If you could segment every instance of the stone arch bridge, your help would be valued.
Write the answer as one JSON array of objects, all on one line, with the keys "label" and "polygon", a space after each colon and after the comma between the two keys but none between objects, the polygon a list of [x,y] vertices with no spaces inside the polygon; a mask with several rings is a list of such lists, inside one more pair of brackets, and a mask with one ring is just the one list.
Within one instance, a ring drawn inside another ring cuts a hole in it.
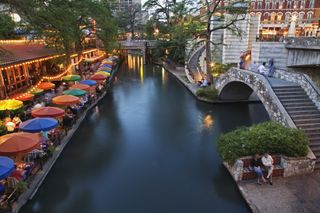
[{"label": "stone arch bridge", "polygon": [[320,92],[318,88],[307,75],[301,73],[278,70],[275,71],[275,78],[268,78],[256,72],[249,71],[236,68],[231,68],[227,73],[223,75],[217,80],[216,85],[220,99],[223,100],[233,101],[240,100],[248,100],[252,93],[256,94],[264,106],[269,115],[270,119],[291,128],[298,128],[303,130],[309,139],[310,143],[311,155],[315,159],[315,168],[320,170]]}]

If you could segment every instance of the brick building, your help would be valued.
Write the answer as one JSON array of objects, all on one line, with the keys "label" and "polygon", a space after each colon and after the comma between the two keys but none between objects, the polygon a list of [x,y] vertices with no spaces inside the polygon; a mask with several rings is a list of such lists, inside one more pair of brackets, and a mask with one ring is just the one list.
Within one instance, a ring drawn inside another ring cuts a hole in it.
[{"label": "brick building", "polygon": [[296,36],[317,36],[317,31],[319,27],[319,9],[320,5],[319,0],[251,0],[250,7],[250,16],[258,16],[260,19],[260,31],[259,35],[260,39],[266,40],[271,39],[276,39],[288,35],[288,31],[291,21],[295,21],[296,25]]}]

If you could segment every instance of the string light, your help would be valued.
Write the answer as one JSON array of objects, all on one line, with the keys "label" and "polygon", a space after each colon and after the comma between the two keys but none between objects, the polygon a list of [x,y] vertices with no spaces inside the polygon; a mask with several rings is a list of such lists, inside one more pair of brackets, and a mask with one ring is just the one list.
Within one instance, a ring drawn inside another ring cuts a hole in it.
[{"label": "string light", "polygon": [[[83,57],[83,54],[87,54],[93,52],[98,51],[100,50],[96,49],[92,49],[83,52],[81,58],[75,63],[70,64],[65,71],[55,76],[43,76],[36,85],[32,86],[28,91],[18,96],[13,97],[16,99],[20,99],[28,95],[33,91],[36,90],[41,83],[46,80],[46,81],[50,81],[59,80],[65,75],[69,73],[73,67],[77,66],[84,60],[88,60],[93,61],[98,60],[104,57],[105,57],[106,53],[104,51],[100,51],[103,54],[94,58],[87,58]],[[44,61],[60,57],[65,56],[65,54],[59,54],[61,55],[57,55],[43,58],[26,62],[9,66],[2,68],[1,71],[3,70],[7,70],[12,68],[30,64]],[[70,56],[73,57],[74,57],[78,55],[79,54],[74,54]]]}]

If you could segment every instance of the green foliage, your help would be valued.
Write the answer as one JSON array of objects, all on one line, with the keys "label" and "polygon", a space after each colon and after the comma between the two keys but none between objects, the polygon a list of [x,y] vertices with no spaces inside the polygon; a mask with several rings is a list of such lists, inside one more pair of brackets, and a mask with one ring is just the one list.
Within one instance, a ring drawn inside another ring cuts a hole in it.
[{"label": "green foliage", "polygon": [[218,141],[218,150],[223,160],[233,164],[238,158],[245,156],[253,155],[256,153],[264,154],[263,153],[267,152],[271,154],[283,154],[289,157],[293,157],[306,156],[308,149],[308,140],[302,130],[287,128],[278,123],[272,122],[267,122],[255,125],[249,127],[242,127],[221,136]]},{"label": "green foliage", "polygon": [[156,57],[161,57],[165,56],[183,65],[185,61],[185,53],[186,43],[197,35],[199,31],[203,30],[203,26],[200,21],[193,19],[193,13],[195,1],[189,0],[182,1],[180,2],[172,0],[168,0],[164,2],[157,0],[148,0],[144,6],[147,9],[153,9],[156,11],[152,19],[148,21],[145,27],[145,31],[147,38],[159,40],[158,41],[157,47],[154,53]]},{"label": "green foliage", "polygon": [[233,65],[231,64],[213,63],[215,64],[211,67],[210,73],[215,77],[219,77],[222,74],[227,72]]},{"label": "green foliage", "polygon": [[11,17],[9,15],[2,13],[0,13],[0,39],[12,39],[16,37],[15,28],[15,24]]},{"label": "green foliage", "polygon": [[[38,38],[45,39],[47,45],[53,47],[67,55],[67,60],[74,51],[80,54],[86,46],[86,38],[92,36],[94,31],[94,27],[96,27],[98,37],[108,46],[107,43],[113,41],[112,39],[117,31],[112,16],[110,8],[110,1],[106,0],[97,1],[95,0],[71,0],[67,1],[63,0],[47,1],[21,0],[4,0],[8,5],[20,15],[25,22],[26,28],[33,34],[34,38]],[[95,26],[93,20],[97,21]]]},{"label": "green foliage", "polygon": [[218,94],[217,90],[213,87],[206,87],[208,88],[203,88],[199,89],[196,91],[196,95],[199,97],[205,98],[211,100],[217,100],[218,96]]}]

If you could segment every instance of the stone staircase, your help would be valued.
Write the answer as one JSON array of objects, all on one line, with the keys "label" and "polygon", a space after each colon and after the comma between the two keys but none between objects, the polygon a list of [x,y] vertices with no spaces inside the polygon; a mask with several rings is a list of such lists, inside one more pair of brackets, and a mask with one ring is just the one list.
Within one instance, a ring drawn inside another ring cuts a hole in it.
[{"label": "stone staircase", "polygon": [[309,145],[311,149],[317,158],[316,163],[315,169],[320,169],[320,112],[313,101],[309,97],[305,91],[299,85],[293,86],[274,86],[273,89],[275,93],[284,107],[295,124],[297,128],[302,129],[306,134],[309,139],[310,143]]}]

